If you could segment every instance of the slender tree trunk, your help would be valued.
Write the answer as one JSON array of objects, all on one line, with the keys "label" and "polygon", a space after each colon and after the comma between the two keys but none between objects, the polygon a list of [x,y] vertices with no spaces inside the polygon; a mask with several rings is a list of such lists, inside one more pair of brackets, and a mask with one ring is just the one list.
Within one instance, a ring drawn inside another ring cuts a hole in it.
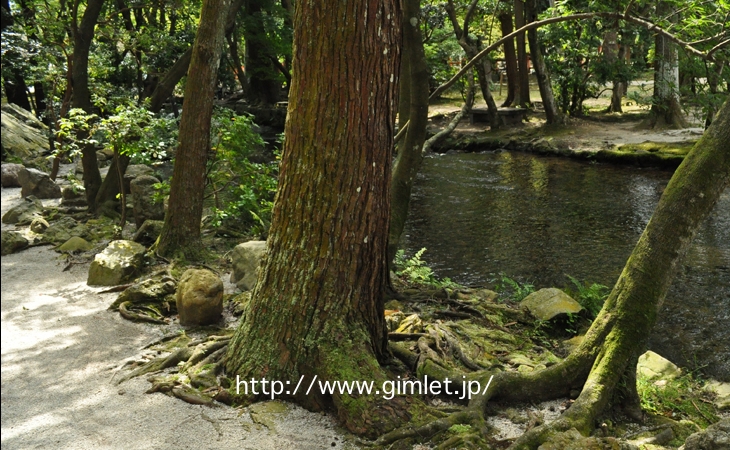
[{"label": "slender tree trunk", "polygon": [[245,12],[247,16],[244,32],[244,37],[246,44],[246,55],[245,62],[250,85],[249,98],[253,102],[271,105],[279,101],[280,96],[281,84],[277,78],[277,70],[270,59],[277,56],[273,53],[263,22],[264,12],[264,0],[248,0],[245,6]]},{"label": "slender tree trunk", "polygon": [[[510,107],[515,100],[519,89],[517,62],[514,39],[508,39],[503,45],[507,78],[507,96],[501,107]],[[512,15],[506,13],[499,16],[502,35],[506,36],[513,32]]]},{"label": "slender tree trunk", "polygon": [[[553,92],[548,70],[543,57],[536,29],[530,29],[528,33],[529,46],[543,105],[545,111],[547,124],[565,124],[565,118],[558,108]],[[526,0],[526,15],[528,22],[534,22],[537,18],[537,6],[535,0]]]},{"label": "slender tree trunk", "polygon": [[162,256],[182,255],[191,259],[197,259],[201,256],[202,246],[200,239],[200,221],[202,216],[205,182],[206,164],[210,143],[210,131],[215,87],[224,37],[224,21],[230,9],[230,0],[205,0],[202,7],[199,28],[194,42],[185,93],[185,101],[180,124],[178,146],[171,185],[170,198],[163,228],[159,237],[157,250]]},{"label": "slender tree trunk", "polygon": [[[708,86],[711,94],[717,94],[721,75],[725,65],[725,60],[721,60],[714,63],[712,69],[706,69]],[[711,102],[708,108],[707,115],[705,121],[705,128],[710,127],[716,111],[716,106]]]},{"label": "slender tree trunk", "polygon": [[403,232],[409,209],[412,186],[423,160],[423,147],[426,136],[426,129],[428,118],[429,91],[428,74],[428,67],[423,46],[420,24],[412,24],[411,18],[419,18],[420,0],[403,0],[403,36],[400,90],[400,102],[399,109],[410,121],[405,136],[398,146],[398,154],[395,160],[391,175],[391,206],[387,261],[391,264],[399,247],[400,238]]},{"label": "slender tree trunk", "polygon": [[306,395],[304,387],[316,376],[321,380],[375,380],[376,384],[385,379],[377,360],[387,352],[387,338],[383,310],[390,203],[389,178],[395,114],[401,22],[398,0],[365,0],[358,2],[325,1],[298,3],[295,14],[293,75],[279,184],[268,242],[268,249],[252,299],[229,346],[227,373],[245,379],[291,380],[292,386],[303,376],[302,387],[293,398],[310,409],[333,408],[348,430],[373,438],[405,418],[402,398],[387,403],[376,396],[352,396],[344,393],[322,394],[316,387]]},{"label": "slender tree trunk", "polygon": [[[521,32],[516,37],[518,68],[518,82],[519,86],[518,95],[516,102],[519,106],[527,108],[531,106],[529,79],[528,59],[526,49],[525,33]],[[526,25],[524,6],[524,0],[514,0],[514,5],[515,27],[519,29]]]},{"label": "slender tree trunk", "polygon": [[[105,0],[88,0],[80,25],[74,27],[73,37],[74,41],[73,63],[71,69],[73,86],[72,101],[72,108],[80,108],[88,113],[92,113],[92,106],[88,80],[88,64],[90,48],[94,35],[94,31]],[[90,212],[95,212],[96,205],[95,203],[96,195],[101,185],[102,180],[98,165],[95,145],[86,145],[82,150],[83,179],[88,206]]]},{"label": "slender tree trunk", "polygon": [[[663,35],[657,34],[655,38],[654,85],[654,95],[650,122],[652,127],[659,127],[668,126],[674,128],[686,128],[688,124],[681,107],[679,93],[679,70],[677,46]],[[672,7],[661,0],[657,9],[657,13],[666,13]]]}]

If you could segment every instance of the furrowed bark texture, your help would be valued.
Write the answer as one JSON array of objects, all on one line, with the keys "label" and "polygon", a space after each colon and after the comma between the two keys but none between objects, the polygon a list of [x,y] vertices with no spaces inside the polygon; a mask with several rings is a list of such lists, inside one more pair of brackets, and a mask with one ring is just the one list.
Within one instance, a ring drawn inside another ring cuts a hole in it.
[{"label": "furrowed bark texture", "polygon": [[[514,448],[535,448],[549,433],[574,427],[587,435],[594,426],[594,421],[607,406],[627,369],[636,370],[628,365],[636,362],[636,357],[644,348],[676,269],[695,233],[730,182],[730,103],[726,100],[713,123],[676,171],[665,190],[655,211],[632,253],[619,279],[587,337],[605,334],[589,375],[577,400],[563,415],[559,421],[533,429],[516,442]],[[590,352],[600,340],[588,339],[579,347],[578,352]]]},{"label": "furrowed bark texture", "polygon": [[158,253],[168,256],[180,254],[196,260],[202,248],[200,237],[200,221],[202,217],[206,162],[209,148],[211,120],[215,86],[224,36],[224,22],[230,6],[230,0],[205,0],[202,7],[200,23],[193,48],[189,72],[185,90],[185,101],[181,118],[178,145],[172,179],[169,203],[164,225],[158,241]]},{"label": "furrowed bark texture", "polygon": [[[501,107],[507,107],[511,106],[515,99],[519,87],[517,73],[518,72],[515,46],[514,39],[509,39],[504,42],[505,67],[507,78],[507,96]],[[513,32],[512,15],[508,13],[504,13],[499,16],[502,37],[507,36]]]},{"label": "furrowed bark texture", "polygon": [[[344,394],[324,395],[316,388],[306,396],[304,391],[315,375],[321,380],[382,380],[384,376],[377,361],[388,350],[383,310],[383,294],[386,282],[386,256],[390,206],[389,177],[392,152],[401,22],[398,0],[370,0],[347,2],[307,0],[297,4],[295,19],[293,75],[279,185],[274,208],[267,252],[252,299],[228,348],[227,371],[230,378],[292,380],[291,395],[302,405],[314,410],[333,406],[344,425],[357,434],[376,436],[403,419],[395,406],[373,397],[357,397]],[[304,375],[303,387],[294,395],[292,387]]]},{"label": "furrowed bark texture", "polygon": [[[518,82],[519,88],[518,90],[516,104],[522,107],[531,107],[529,79],[528,58],[526,48],[526,32],[517,33],[516,39],[518,66]],[[525,14],[523,0],[514,0],[514,6],[515,28],[520,29],[526,25]]]}]

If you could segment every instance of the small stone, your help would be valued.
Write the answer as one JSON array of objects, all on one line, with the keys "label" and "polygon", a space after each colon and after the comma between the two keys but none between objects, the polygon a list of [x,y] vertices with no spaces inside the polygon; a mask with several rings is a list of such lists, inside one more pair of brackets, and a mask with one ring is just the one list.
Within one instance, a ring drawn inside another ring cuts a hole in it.
[{"label": "small stone", "polygon": [[730,383],[727,382],[711,381],[706,384],[705,389],[715,392],[716,396],[714,402],[717,407],[722,410],[726,410],[730,409]]},{"label": "small stone", "polygon": [[31,223],[30,226],[30,230],[34,232],[39,234],[43,234],[49,226],[49,224],[44,218],[40,217],[36,217]]},{"label": "small stone", "polygon": [[418,314],[412,314],[404,319],[397,328],[395,332],[400,333],[418,333],[423,331],[423,323]]},{"label": "small stone", "polygon": [[238,288],[243,291],[249,290],[253,290],[257,282],[259,266],[264,254],[266,250],[266,241],[249,241],[236,246],[232,252],[231,259],[233,267],[233,271],[231,275],[231,282],[236,283]]},{"label": "small stone", "polygon": [[223,283],[219,276],[209,270],[203,269],[188,269],[183,274],[179,283],[176,295],[176,303],[181,325],[187,326],[206,325],[219,322],[223,308]]},{"label": "small stone", "polygon": [[708,427],[703,431],[691,435],[687,438],[683,447],[679,450],[726,450],[730,449],[730,419],[726,418]]},{"label": "small stone", "polygon": [[522,300],[521,305],[527,308],[533,316],[540,320],[546,321],[562,315],[580,313],[583,309],[581,305],[560,289],[554,288],[544,288],[527,296]]}]

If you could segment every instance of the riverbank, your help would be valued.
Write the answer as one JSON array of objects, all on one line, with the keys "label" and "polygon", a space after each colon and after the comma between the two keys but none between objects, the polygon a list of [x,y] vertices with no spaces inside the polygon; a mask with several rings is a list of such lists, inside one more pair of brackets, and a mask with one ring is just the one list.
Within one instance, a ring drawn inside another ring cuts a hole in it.
[{"label": "riverbank", "polygon": [[[646,125],[647,114],[643,112],[621,114],[591,113],[583,118],[569,118],[566,126],[547,126],[543,112],[529,112],[526,121],[519,125],[504,126],[497,130],[490,130],[487,123],[471,123],[467,117],[457,127],[452,134],[433,147],[435,152],[462,151],[469,152],[495,150],[525,151],[545,155],[562,156],[582,160],[672,169],[676,168],[703,133],[703,129],[697,127],[678,130],[649,130]],[[434,134],[445,127],[459,108],[455,106],[442,105],[431,107],[429,114],[429,135]]]}]

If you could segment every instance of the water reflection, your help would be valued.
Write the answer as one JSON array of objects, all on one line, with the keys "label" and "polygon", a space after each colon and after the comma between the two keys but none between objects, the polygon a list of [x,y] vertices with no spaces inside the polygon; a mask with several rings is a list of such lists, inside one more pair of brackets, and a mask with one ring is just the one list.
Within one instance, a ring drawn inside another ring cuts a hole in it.
[{"label": "water reflection", "polygon": [[[540,157],[519,153],[495,153],[446,155],[427,158],[416,183],[403,245],[409,254],[425,246],[428,250],[424,257],[439,275],[470,285],[486,284],[499,271],[515,278],[532,282],[539,287],[567,285],[566,273],[581,280],[612,286],[650,217],[671,174],[665,171],[590,164],[559,158]],[[706,364],[708,373],[730,380],[730,196],[726,191],[715,210],[703,225],[674,282],[660,315],[660,323],[651,340],[651,346],[670,359],[691,366]]]}]

